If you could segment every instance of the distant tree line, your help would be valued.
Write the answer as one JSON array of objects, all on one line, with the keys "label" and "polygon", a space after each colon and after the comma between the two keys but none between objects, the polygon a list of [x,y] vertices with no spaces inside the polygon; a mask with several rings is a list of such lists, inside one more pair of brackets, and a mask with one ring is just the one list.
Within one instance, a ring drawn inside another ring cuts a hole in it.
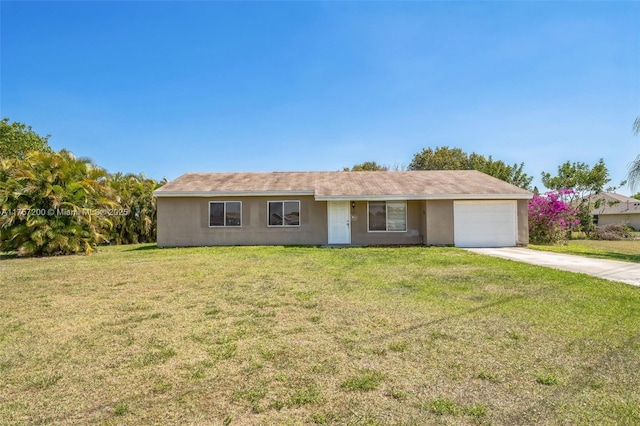
[{"label": "distant tree line", "polygon": [[[442,147],[426,148],[415,154],[406,170],[478,170],[512,184],[529,190],[533,178],[523,171],[524,163],[509,165],[500,160],[494,160],[491,156],[487,157],[474,152],[469,154],[458,148],[451,148],[447,146]],[[345,167],[343,171],[387,171],[389,167],[380,165],[374,161],[370,161],[355,165],[350,169]],[[396,166],[393,170],[399,170]]]},{"label": "distant tree line", "polygon": [[163,184],[140,174],[109,173],[86,158],[77,158],[68,150],[52,151],[48,143],[49,136],[42,137],[22,123],[10,123],[7,117],[0,122],[0,251],[14,251],[21,255],[45,255],[68,254],[82,252],[89,253],[102,244],[122,244],[152,242],[156,239],[156,210],[152,192]]}]

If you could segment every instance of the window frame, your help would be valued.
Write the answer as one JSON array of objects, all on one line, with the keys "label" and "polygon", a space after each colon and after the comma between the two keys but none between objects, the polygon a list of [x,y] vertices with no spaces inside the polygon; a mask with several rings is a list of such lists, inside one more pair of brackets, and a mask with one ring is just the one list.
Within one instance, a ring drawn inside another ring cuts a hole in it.
[{"label": "window frame", "polygon": [[[301,219],[301,212],[300,214],[301,206],[301,200],[267,200],[267,227],[272,228],[296,228],[300,227]],[[292,224],[286,224],[284,218],[285,204],[286,202],[294,203],[298,203],[298,224],[290,225]],[[271,203],[281,203],[282,208],[283,216],[282,224],[278,224],[274,225],[271,224],[271,216],[270,211],[271,211],[270,207]]]},{"label": "window frame", "polygon": [[[406,200],[402,201],[388,200],[384,200],[380,201],[367,201],[367,233],[406,233],[408,228],[408,209]],[[389,221],[388,216],[389,203],[400,203],[404,204],[404,230],[389,230]],[[370,203],[385,203],[385,230],[371,230],[370,217]]]},{"label": "window frame", "polygon": [[[242,228],[243,224],[242,216],[243,214],[243,208],[242,201],[235,200],[237,201],[209,201],[209,228]],[[239,225],[227,225],[227,203],[238,203],[240,206],[239,216],[240,222],[239,220]],[[211,208],[213,203],[218,204],[223,204],[223,225],[211,225]]]}]

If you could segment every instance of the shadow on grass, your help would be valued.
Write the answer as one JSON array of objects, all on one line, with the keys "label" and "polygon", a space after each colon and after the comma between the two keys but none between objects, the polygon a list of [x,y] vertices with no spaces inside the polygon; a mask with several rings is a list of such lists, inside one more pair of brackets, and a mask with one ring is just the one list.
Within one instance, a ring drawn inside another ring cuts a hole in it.
[{"label": "shadow on grass", "polygon": [[5,260],[14,259],[18,257],[16,252],[0,252],[0,261]]},{"label": "shadow on grass", "polygon": [[583,252],[579,253],[568,253],[571,254],[581,255],[583,256],[597,258],[613,260],[623,261],[635,263],[640,263],[640,255],[626,254],[622,253],[606,252]]},{"label": "shadow on grass", "polygon": [[460,313],[449,315],[424,322],[415,324],[392,332],[364,339],[363,341],[371,341],[386,340],[405,334],[413,332],[419,329],[429,327],[438,324],[444,323],[477,313],[477,312],[489,309],[531,296],[540,294],[542,290],[538,290],[533,292],[529,292],[521,295],[514,295],[501,298],[498,300],[468,309]]},{"label": "shadow on grass", "polygon": [[536,250],[550,252],[554,253],[571,255],[609,260],[614,260],[635,263],[640,263],[640,255],[606,251],[599,251],[583,250],[579,251],[546,249],[542,247],[531,247],[531,249]]},{"label": "shadow on grass", "polygon": [[131,248],[125,251],[142,251],[159,250],[157,244],[148,244],[150,245],[138,246],[140,247]]}]

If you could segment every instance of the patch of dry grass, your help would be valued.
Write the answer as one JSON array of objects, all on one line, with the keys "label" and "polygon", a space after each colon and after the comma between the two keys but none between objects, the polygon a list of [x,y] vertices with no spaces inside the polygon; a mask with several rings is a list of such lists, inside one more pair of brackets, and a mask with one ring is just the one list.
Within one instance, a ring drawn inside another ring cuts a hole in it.
[{"label": "patch of dry grass", "polygon": [[640,420],[640,328],[640,291],[636,287],[483,256],[451,248],[368,248],[336,249],[261,247],[158,249],[148,246],[110,247],[92,256],[0,260],[0,424],[46,423],[65,424],[354,424],[637,424]]}]

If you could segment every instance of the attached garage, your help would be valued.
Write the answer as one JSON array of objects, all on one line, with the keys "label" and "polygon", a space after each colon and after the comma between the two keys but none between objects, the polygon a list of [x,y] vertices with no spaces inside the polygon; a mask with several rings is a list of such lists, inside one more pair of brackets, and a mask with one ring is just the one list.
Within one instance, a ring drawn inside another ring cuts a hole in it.
[{"label": "attached garage", "polygon": [[465,200],[463,201],[454,201],[454,244],[458,247],[511,247],[517,245],[518,230],[517,221],[517,200]]}]

